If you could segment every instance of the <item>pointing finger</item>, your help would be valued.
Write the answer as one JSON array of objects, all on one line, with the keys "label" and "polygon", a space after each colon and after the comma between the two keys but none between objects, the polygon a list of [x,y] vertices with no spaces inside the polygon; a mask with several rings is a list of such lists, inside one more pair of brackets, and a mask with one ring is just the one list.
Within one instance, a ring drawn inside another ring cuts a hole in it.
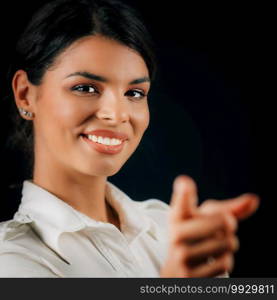
[{"label": "pointing finger", "polygon": [[199,208],[201,213],[206,213],[206,214],[223,212],[227,212],[231,214],[237,218],[238,219],[244,219],[253,214],[257,209],[259,205],[260,200],[258,196],[255,194],[249,193],[247,193],[233,199],[223,200],[218,201],[216,200],[208,200],[203,203]]}]

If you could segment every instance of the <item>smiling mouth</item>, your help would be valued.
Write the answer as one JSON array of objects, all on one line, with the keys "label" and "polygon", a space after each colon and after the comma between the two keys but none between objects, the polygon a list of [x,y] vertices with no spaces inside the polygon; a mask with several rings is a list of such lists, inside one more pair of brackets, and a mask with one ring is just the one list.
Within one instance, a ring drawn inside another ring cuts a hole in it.
[{"label": "smiling mouth", "polygon": [[90,135],[82,134],[80,135],[96,143],[101,144],[108,146],[114,146],[122,144],[125,141],[119,139],[106,137],[102,136]]},{"label": "smiling mouth", "polygon": [[95,150],[100,153],[111,154],[116,154],[120,152],[123,148],[125,141],[124,141],[117,139],[112,138],[112,139],[105,137],[98,137],[93,135],[89,135],[81,134],[82,139],[91,147]]}]

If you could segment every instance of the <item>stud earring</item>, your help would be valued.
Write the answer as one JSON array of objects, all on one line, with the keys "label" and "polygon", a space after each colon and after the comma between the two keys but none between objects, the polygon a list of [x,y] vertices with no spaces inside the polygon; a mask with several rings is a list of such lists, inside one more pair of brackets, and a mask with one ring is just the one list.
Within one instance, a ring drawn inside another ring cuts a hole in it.
[{"label": "stud earring", "polygon": [[33,117],[33,113],[31,112],[29,112],[21,108],[19,108],[19,110],[21,114],[30,118],[32,118]]}]

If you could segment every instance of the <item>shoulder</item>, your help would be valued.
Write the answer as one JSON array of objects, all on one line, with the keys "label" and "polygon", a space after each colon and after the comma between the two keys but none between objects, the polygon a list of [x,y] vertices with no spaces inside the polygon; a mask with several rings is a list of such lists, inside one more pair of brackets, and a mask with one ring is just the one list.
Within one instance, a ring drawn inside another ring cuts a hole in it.
[{"label": "shoulder", "polygon": [[43,247],[42,247],[40,239],[34,234],[29,224],[20,223],[14,220],[0,222],[0,277],[55,277],[55,274],[48,268],[44,265],[39,254]]},{"label": "shoulder", "polygon": [[167,230],[168,220],[168,215],[170,210],[170,206],[166,203],[158,199],[151,199],[153,198],[142,201],[136,201],[136,205],[141,212],[148,217],[161,229]]},{"label": "shoulder", "polygon": [[156,216],[163,215],[167,215],[170,209],[170,206],[166,203],[158,199],[150,198],[152,199],[149,199],[141,201],[136,201],[138,208],[142,210],[147,214],[151,215],[155,217]]}]

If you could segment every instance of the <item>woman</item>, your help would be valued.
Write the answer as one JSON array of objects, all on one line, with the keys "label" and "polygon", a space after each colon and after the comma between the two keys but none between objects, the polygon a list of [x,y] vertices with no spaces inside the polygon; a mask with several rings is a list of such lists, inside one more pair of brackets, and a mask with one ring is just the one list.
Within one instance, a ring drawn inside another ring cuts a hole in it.
[{"label": "woman", "polygon": [[197,208],[197,193],[195,184],[189,176],[181,175],[174,180],[171,207],[156,198],[136,203],[115,185],[107,181],[107,177],[116,174],[137,148],[150,120],[147,98],[155,73],[155,62],[150,39],[146,29],[133,9],[122,3],[110,0],[59,0],[48,3],[35,14],[17,44],[18,60],[14,68],[12,86],[16,107],[24,124],[19,123],[18,130],[24,140],[24,146],[31,150],[30,159],[33,172],[31,179],[24,181],[21,203],[13,219],[1,223],[0,256],[0,277],[206,277],[217,276],[231,271],[233,264],[233,254],[238,248],[238,242],[235,234],[238,220],[252,214],[258,206],[257,195],[245,194],[235,199],[223,201],[207,201]]}]

